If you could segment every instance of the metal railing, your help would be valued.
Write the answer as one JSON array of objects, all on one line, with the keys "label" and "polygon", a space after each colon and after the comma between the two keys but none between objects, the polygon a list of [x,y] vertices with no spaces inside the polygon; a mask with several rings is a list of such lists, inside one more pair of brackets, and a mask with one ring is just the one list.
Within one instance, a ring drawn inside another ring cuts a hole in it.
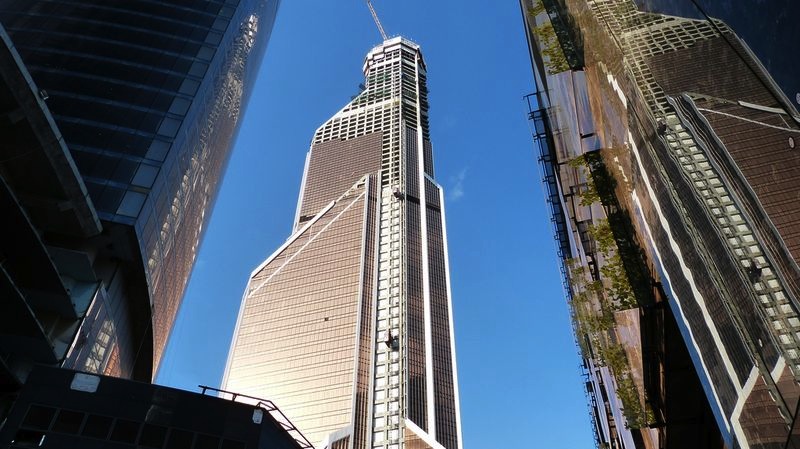
[{"label": "metal railing", "polygon": [[[553,236],[555,241],[563,290],[569,305],[573,293],[566,266],[567,260],[572,257],[572,252],[569,235],[570,231],[567,224],[568,219],[562,204],[557,171],[558,160],[553,150],[555,148],[547,108],[542,106],[541,92],[537,91],[524,96],[528,110],[528,118],[532,123],[531,132],[533,140],[539,152],[537,158],[541,172],[542,181],[545,186],[545,197],[550,213]],[[584,391],[588,413],[593,425],[596,449],[601,447],[601,434],[599,424],[597,392],[589,388],[593,374],[586,365],[587,361],[578,341],[581,337],[573,319],[572,323],[574,343],[578,352],[583,359],[583,363],[579,364],[578,368],[584,381]],[[575,314],[570,303],[570,313]]]},{"label": "metal railing", "polygon": [[[299,429],[297,429],[281,410],[271,401],[256,397],[202,385],[197,385],[201,390],[201,394],[205,395],[208,390],[216,393],[220,393],[219,398],[226,399],[236,402],[238,398],[245,398],[254,401],[252,405],[268,412],[275,422],[279,424],[298,444],[302,449],[314,449],[314,447],[302,433]],[[244,403],[251,404],[251,402],[241,402]],[[228,394],[230,397],[223,396]]]}]

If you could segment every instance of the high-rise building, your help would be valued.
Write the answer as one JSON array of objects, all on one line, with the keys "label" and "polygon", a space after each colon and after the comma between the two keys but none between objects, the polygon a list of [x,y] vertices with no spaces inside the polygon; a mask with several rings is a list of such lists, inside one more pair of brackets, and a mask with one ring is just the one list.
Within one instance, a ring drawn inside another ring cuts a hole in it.
[{"label": "high-rise building", "polygon": [[[32,229],[30,247],[40,249],[35,260],[13,233],[4,236],[4,250],[15,249],[9,285],[20,304],[0,311],[5,317],[30,316],[30,326],[20,330],[0,328],[4,374],[12,388],[24,379],[30,363],[43,363],[149,381],[153,377],[174,321],[242,114],[275,19],[279,0],[83,1],[4,1],[0,2],[0,21],[8,32],[3,31],[5,81],[9,94],[3,96],[2,176],[9,188],[8,203],[20,211],[19,227]],[[34,351],[30,334],[42,335],[53,351]],[[30,176],[40,176],[56,186],[47,191]],[[67,299],[57,307],[53,294]],[[35,281],[37,271],[47,282]]]},{"label": "high-rise building", "polygon": [[797,424],[800,371],[800,303],[796,193],[793,178],[800,168],[796,140],[800,135],[800,116],[746,44],[723,21],[669,16],[640,11],[631,0],[522,0],[538,91],[531,98],[531,113],[542,162],[576,335],[584,358],[590,402],[599,444],[622,448],[701,447],[760,448],[799,447],[800,431]]},{"label": "high-rise building", "polygon": [[359,94],[315,132],[307,158],[292,236],[253,272],[244,294],[223,382],[223,388],[272,399],[313,443],[332,448],[461,448],[460,420],[442,187],[434,180],[432,150],[429,138],[426,68],[419,46],[399,36],[385,41],[369,52],[363,68],[366,79]]}]

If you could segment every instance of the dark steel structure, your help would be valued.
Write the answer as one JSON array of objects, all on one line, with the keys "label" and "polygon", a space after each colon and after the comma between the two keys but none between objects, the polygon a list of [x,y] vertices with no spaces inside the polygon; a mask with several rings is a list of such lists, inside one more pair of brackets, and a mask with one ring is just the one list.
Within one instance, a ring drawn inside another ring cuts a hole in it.
[{"label": "dark steel structure", "polygon": [[[41,362],[148,381],[153,377],[174,321],[242,114],[274,22],[279,0],[157,1],[4,1],[0,1],[0,22],[5,28],[4,80],[10,92],[3,97],[4,129],[0,167],[19,211],[30,219],[26,226],[33,230],[61,277],[53,286],[81,299],[55,317],[46,302],[38,301],[24,277],[44,277],[48,267],[25,259],[23,242],[5,237],[19,252],[7,256],[17,268],[9,281],[45,332],[58,329],[60,345],[50,357],[7,358],[12,385],[20,383],[30,362]],[[63,192],[35,191],[37,182],[62,185]],[[49,157],[57,176],[40,167],[39,153]],[[18,313],[2,309],[0,315],[12,319]],[[19,124],[22,117],[31,123],[30,131]],[[0,334],[17,332],[4,327]]]},{"label": "dark steel structure", "polygon": [[429,138],[426,69],[419,46],[398,36],[370,50],[364,66],[364,90],[316,131],[308,154],[292,237],[253,272],[244,295],[223,383],[225,388],[271,398],[319,448],[461,448],[454,342],[442,190],[434,180],[432,150]]},{"label": "dark steel structure", "polygon": [[248,404],[224,398],[189,392],[140,382],[61,369],[39,367],[32,372],[0,431],[0,447],[12,449],[43,447],[58,449],[115,449],[138,448],[203,449],[305,449],[312,447],[269,400]]}]

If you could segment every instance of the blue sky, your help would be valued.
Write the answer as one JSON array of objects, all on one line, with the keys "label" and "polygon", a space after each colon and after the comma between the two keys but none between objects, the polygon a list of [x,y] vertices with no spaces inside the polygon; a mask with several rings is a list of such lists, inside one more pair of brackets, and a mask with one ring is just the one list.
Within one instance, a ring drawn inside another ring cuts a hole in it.
[{"label": "blue sky", "polygon": [[[428,66],[431,128],[437,180],[445,187],[464,443],[467,449],[513,447],[568,449],[593,447],[588,412],[556,263],[554,245],[522,96],[532,91],[532,78],[518,2],[374,0],[374,4],[389,35],[402,34],[420,44]],[[381,40],[363,1],[284,0],[246,114],[157,382],[194,391],[198,384],[219,385],[240,301],[249,273],[289,236],[306,152],[314,130],[358,92],[364,54]]]}]

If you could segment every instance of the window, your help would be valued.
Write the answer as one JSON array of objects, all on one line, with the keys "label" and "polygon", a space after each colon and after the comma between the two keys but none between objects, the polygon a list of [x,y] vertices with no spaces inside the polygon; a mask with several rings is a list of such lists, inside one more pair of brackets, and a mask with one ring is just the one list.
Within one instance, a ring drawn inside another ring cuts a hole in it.
[{"label": "window", "polygon": [[55,414],[56,409],[37,405],[31,405],[28,411],[23,422],[23,426],[28,428],[44,430],[48,430]]},{"label": "window", "polygon": [[193,437],[192,433],[185,431],[176,429],[172,429],[169,435],[167,447],[170,449],[191,449]]},{"label": "window", "polygon": [[219,443],[219,438],[208,435],[197,435],[195,443],[194,449],[218,449]]},{"label": "window", "polygon": [[124,196],[117,210],[117,214],[133,217],[137,217],[146,198],[146,195],[142,193],[133,191],[127,191]]},{"label": "window", "polygon": [[44,444],[45,438],[44,432],[23,429],[19,429],[12,441],[13,448],[27,448],[40,447]]},{"label": "window", "polygon": [[111,440],[114,441],[133,444],[136,440],[139,430],[139,423],[122,419],[117,419],[111,434]]},{"label": "window", "polygon": [[152,424],[144,424],[139,440],[139,445],[141,446],[160,449],[166,440],[167,428],[165,427]]},{"label": "window", "polygon": [[110,417],[95,415],[89,415],[83,428],[82,435],[87,437],[101,439],[106,439],[108,436],[112,425],[113,419]]},{"label": "window", "polygon": [[60,411],[53,427],[53,431],[61,433],[74,434],[78,434],[83,422],[84,414],[80,412],[65,410],[60,410]]}]

